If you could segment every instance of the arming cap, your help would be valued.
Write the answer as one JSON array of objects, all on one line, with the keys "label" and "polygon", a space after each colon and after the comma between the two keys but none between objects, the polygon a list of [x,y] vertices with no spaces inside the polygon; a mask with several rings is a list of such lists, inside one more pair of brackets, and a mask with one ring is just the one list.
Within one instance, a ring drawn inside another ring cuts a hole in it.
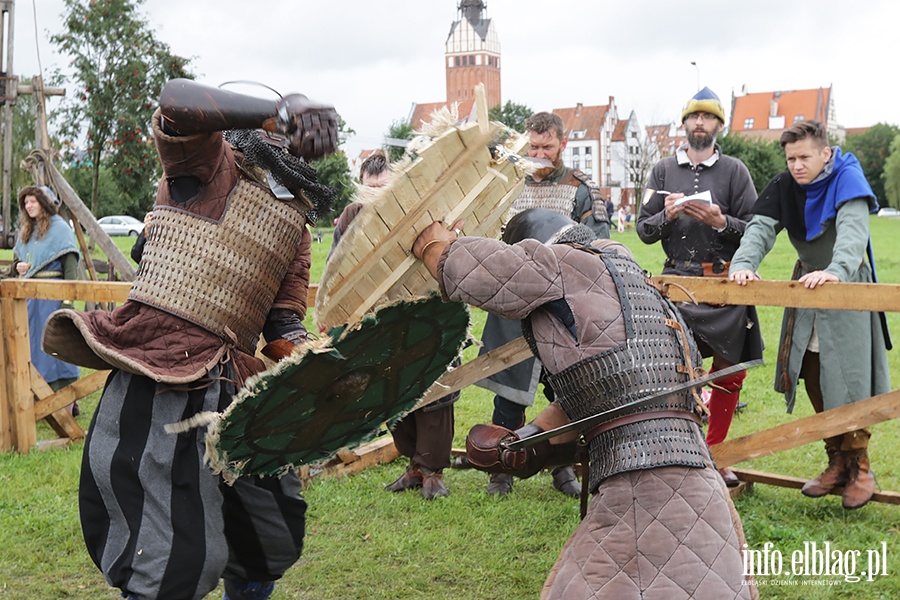
[{"label": "arming cap", "polygon": [[545,244],[564,243],[570,243],[586,244],[594,240],[596,236],[592,230],[553,210],[542,208],[531,208],[518,213],[511,218],[504,228],[502,240],[508,244],[514,244],[525,239],[535,239]]},{"label": "arming cap", "polygon": [[685,105],[682,112],[682,124],[689,114],[700,112],[707,112],[718,117],[723,124],[725,123],[725,112],[720,100],[714,92],[706,87],[696,93]]}]

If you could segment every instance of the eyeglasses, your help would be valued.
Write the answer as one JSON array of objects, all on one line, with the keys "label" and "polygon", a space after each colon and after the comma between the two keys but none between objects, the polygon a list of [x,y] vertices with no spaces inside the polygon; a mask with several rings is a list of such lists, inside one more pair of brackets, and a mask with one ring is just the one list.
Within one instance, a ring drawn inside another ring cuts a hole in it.
[{"label": "eyeglasses", "polygon": [[692,113],[687,116],[685,120],[693,120],[695,121],[702,118],[704,121],[708,121],[719,118],[715,115],[708,112],[698,112],[696,113]]}]

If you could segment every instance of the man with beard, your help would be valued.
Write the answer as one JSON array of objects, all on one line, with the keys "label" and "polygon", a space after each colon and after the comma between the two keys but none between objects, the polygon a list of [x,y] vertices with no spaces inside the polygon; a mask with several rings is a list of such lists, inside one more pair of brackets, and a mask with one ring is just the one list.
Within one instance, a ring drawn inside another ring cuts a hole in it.
[{"label": "man with beard", "polygon": [[[530,144],[528,156],[549,163],[526,177],[526,185],[510,210],[509,217],[531,208],[543,208],[552,210],[590,228],[598,239],[608,239],[610,227],[605,200],[600,193],[598,186],[579,170],[569,168],[560,160],[568,142],[562,120],[558,115],[540,111],[528,118],[525,128]],[[541,363],[535,359],[530,359],[478,383],[478,385],[495,393],[492,424],[515,430],[525,424],[525,409],[532,405],[541,374]],[[520,322],[489,315],[484,328],[481,354],[497,348],[523,335]],[[569,496],[579,496],[580,486],[571,465],[553,469],[553,486]],[[507,473],[492,473],[487,490],[490,495],[504,495],[512,491],[513,477]]]},{"label": "man with beard", "polygon": [[[718,97],[707,87],[688,101],[683,110],[682,119],[687,139],[676,151],[675,156],[664,158],[656,164],[651,173],[637,219],[637,234],[646,244],[660,241],[667,256],[662,273],[687,276],[727,277],[729,263],[739,245],[757,197],[748,169],[740,160],[722,154],[715,140],[724,127],[724,110]],[[681,303],[679,307],[693,333],[703,357],[712,359],[712,372],[739,362],[762,358],[763,345],[755,307]],[[716,381],[710,397],[707,442],[711,447],[726,438],[738,401],[745,373],[741,372]],[[711,201],[678,202],[684,197],[708,191]],[[728,486],[736,486],[740,482],[730,469],[719,469]]]}]

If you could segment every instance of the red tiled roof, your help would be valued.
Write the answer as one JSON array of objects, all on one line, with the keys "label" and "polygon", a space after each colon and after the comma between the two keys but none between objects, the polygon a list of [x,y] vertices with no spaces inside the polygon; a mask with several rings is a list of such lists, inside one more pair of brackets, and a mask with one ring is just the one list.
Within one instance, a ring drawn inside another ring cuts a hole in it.
[{"label": "red tiled roof", "polygon": [[[769,128],[769,118],[774,102],[776,116],[784,116],[784,128],[789,127],[798,119],[815,119],[827,125],[827,110],[831,88],[820,88],[813,89],[786,91],[762,92],[743,95],[734,99],[731,122],[731,131],[761,133]],[[753,119],[753,125],[749,129],[745,127],[748,119]],[[778,128],[779,133],[783,128]]]},{"label": "red tiled roof", "polygon": [[624,120],[619,120],[611,137],[611,141],[624,141],[626,134],[626,130],[628,122]]},{"label": "red tiled roof", "polygon": [[573,131],[586,131],[585,139],[597,139],[600,131],[604,124],[610,107],[609,105],[597,106],[579,106],[570,108],[554,109],[551,111],[562,118],[567,134]]}]

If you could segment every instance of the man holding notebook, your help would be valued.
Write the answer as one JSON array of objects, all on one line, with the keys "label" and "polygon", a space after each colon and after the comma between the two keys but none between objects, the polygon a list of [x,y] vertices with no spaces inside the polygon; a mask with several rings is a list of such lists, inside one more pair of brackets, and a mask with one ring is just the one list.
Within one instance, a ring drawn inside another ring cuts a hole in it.
[{"label": "man holding notebook", "polygon": [[[667,257],[662,273],[672,275],[727,277],[729,263],[739,245],[757,196],[749,171],[740,160],[723,154],[715,141],[724,127],[725,113],[719,98],[708,88],[704,88],[687,102],[681,115],[687,141],[676,150],[675,156],[663,158],[653,168],[639,210],[636,229],[641,240],[648,244],[661,242]],[[763,347],[755,307],[680,303],[679,308],[692,331],[703,356],[713,358],[711,372],[739,362],[762,358]],[[735,411],[745,372],[717,380],[711,393],[707,442],[711,446],[724,441]],[[729,469],[719,469],[729,487],[739,484],[737,477]]]}]

